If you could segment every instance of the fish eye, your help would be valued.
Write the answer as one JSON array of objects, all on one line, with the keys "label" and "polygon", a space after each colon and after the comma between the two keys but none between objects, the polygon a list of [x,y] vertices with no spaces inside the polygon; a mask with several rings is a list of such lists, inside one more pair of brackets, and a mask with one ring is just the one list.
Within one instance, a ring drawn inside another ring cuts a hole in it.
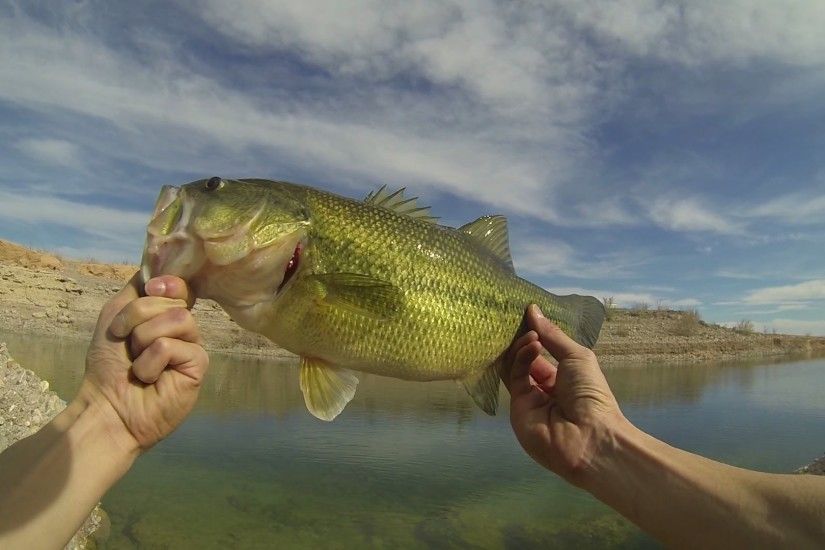
[{"label": "fish eye", "polygon": [[216,176],[209,179],[205,184],[205,189],[208,191],[215,191],[223,187],[224,183],[222,179]]}]

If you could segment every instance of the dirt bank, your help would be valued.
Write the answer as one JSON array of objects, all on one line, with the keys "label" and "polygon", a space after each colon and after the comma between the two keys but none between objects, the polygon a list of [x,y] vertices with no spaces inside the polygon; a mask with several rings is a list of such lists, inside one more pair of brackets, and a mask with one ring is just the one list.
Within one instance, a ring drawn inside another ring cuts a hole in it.
[{"label": "dirt bank", "polygon": [[[31,334],[40,334],[87,339],[90,335],[101,307],[137,270],[137,266],[104,264],[70,260],[50,254],[31,250],[0,239],[0,331]],[[704,323],[684,312],[674,311],[615,309],[604,325],[596,351],[603,365],[627,365],[657,362],[687,362],[769,356],[825,354],[825,338],[743,332]],[[278,356],[291,355],[261,337],[241,329],[212,301],[201,301],[194,307],[209,350],[235,353]]]}]

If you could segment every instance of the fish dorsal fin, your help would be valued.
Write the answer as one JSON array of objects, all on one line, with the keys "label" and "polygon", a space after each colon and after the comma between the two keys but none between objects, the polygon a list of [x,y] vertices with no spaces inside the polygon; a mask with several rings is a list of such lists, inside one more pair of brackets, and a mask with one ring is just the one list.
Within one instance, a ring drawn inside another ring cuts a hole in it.
[{"label": "fish dorsal fin", "polygon": [[501,215],[493,215],[489,216],[484,216],[459,228],[460,231],[472,237],[475,241],[502,261],[510,271],[514,271],[512,259],[509,246],[509,238],[506,218]]},{"label": "fish dorsal fin", "polygon": [[410,217],[431,223],[435,223],[439,219],[430,215],[430,207],[419,207],[417,203],[418,197],[406,198],[404,194],[406,188],[401,188],[391,193],[387,191],[386,184],[378,190],[372,192],[365,198],[364,202],[373,206],[382,207],[401,215],[406,215]]},{"label": "fish dorsal fin", "polygon": [[366,275],[351,273],[327,273],[311,275],[305,278],[318,304],[378,320],[387,320],[397,315],[403,306],[403,294],[399,288],[387,282]]},{"label": "fish dorsal fin", "polygon": [[301,357],[300,386],[307,407],[311,414],[322,420],[331,421],[344,409],[347,404],[355,395],[358,379],[353,371],[332,366],[321,360],[313,358]]},{"label": "fish dorsal fin", "polygon": [[495,415],[498,403],[499,384],[502,359],[500,356],[497,360],[482,370],[475,371],[461,380],[461,382],[473,400],[483,411],[489,415]]}]

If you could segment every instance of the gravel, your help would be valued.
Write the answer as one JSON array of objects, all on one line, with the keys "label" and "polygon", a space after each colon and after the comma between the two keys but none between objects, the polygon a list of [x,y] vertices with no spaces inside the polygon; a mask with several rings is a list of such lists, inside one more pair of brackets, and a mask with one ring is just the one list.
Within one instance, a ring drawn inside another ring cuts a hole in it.
[{"label": "gravel", "polygon": [[[40,379],[36,374],[17,363],[9,354],[5,344],[0,342],[0,452],[19,440],[35,433],[66,407],[66,403],[50,390],[48,382]],[[103,540],[108,530],[108,518],[99,503],[66,547],[68,549],[79,549],[96,548]]]}]

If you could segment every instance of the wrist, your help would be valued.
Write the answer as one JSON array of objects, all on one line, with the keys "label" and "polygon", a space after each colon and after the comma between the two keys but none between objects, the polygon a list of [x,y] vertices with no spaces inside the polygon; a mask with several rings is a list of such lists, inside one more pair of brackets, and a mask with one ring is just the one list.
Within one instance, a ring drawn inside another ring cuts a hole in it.
[{"label": "wrist", "polygon": [[567,477],[567,481],[591,493],[596,494],[603,483],[619,473],[623,456],[633,444],[640,432],[618,409],[589,427],[587,441],[578,465]]},{"label": "wrist", "polygon": [[[84,379],[78,394],[65,410],[66,416],[65,422],[81,437],[87,437],[93,439],[97,445],[111,458],[128,465],[126,471],[140,453],[140,447],[137,441],[126,426],[120,416],[111,403],[100,390],[89,379]],[[58,417],[56,421],[62,420]]]}]

